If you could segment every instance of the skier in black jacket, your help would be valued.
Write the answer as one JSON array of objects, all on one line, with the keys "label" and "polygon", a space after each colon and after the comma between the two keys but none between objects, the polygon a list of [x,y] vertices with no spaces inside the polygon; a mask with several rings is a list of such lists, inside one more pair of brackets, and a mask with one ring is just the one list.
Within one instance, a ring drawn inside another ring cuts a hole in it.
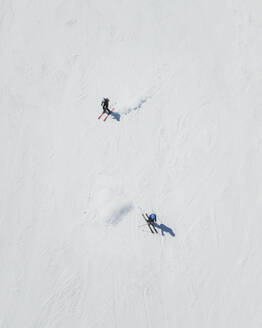
[{"label": "skier in black jacket", "polygon": [[102,103],[101,101],[101,105],[103,109],[103,113],[107,113],[109,115],[112,113],[110,109],[108,108],[109,106],[109,99],[107,98],[103,98]]}]

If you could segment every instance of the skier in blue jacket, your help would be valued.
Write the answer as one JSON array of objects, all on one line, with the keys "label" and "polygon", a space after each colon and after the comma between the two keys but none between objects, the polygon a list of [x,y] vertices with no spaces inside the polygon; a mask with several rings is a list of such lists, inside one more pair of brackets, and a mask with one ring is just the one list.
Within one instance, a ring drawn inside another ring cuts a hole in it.
[{"label": "skier in blue jacket", "polygon": [[148,216],[147,215],[148,219],[148,223],[153,225],[157,220],[156,218],[156,214],[153,213],[151,214]]}]

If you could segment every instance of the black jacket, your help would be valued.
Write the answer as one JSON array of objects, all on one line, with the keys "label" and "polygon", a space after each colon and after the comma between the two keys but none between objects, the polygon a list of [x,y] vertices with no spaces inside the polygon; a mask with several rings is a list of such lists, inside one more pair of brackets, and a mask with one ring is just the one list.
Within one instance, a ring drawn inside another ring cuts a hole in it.
[{"label": "black jacket", "polygon": [[101,104],[101,105],[103,108],[104,109],[108,109],[109,103],[109,99],[108,98],[104,98]]}]

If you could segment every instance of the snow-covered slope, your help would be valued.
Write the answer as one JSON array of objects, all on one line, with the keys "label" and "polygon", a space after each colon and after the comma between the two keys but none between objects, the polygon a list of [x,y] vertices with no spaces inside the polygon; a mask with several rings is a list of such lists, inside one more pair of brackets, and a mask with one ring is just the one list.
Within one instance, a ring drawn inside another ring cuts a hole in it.
[{"label": "snow-covered slope", "polygon": [[[262,95],[261,89],[262,67],[262,1],[231,0],[210,1],[96,0],[36,0],[0,0],[0,134],[1,138],[0,173],[0,328],[142,327],[262,327],[261,235]],[[103,96],[109,97],[116,113],[105,122],[96,118],[101,112],[100,102]],[[151,234],[141,215],[141,207],[144,211],[157,213],[159,234]]]}]

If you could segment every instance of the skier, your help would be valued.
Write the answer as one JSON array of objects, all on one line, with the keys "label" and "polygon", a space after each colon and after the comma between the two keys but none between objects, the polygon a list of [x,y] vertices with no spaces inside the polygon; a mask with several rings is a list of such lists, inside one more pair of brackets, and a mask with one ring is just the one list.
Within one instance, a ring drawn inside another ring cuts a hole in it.
[{"label": "skier", "polygon": [[158,232],[156,228],[155,225],[154,225],[157,219],[156,218],[156,214],[153,213],[149,215],[146,212],[146,217],[144,217],[147,222],[148,225],[151,232],[154,233],[154,230],[157,234]]},{"label": "skier", "polygon": [[102,99],[101,105],[103,109],[103,113],[107,113],[109,115],[113,112],[108,108],[109,106],[109,99],[107,98],[103,98],[103,101]]},{"label": "skier", "polygon": [[148,223],[152,225],[154,225],[154,223],[155,223],[157,219],[156,218],[156,214],[153,213],[151,214],[148,216],[147,215],[148,219]]},{"label": "skier", "polygon": [[154,232],[158,233],[158,232],[154,224],[156,221],[156,214],[153,213],[149,215],[146,213],[142,213],[142,216],[147,223],[148,226],[151,232],[154,233]]}]

